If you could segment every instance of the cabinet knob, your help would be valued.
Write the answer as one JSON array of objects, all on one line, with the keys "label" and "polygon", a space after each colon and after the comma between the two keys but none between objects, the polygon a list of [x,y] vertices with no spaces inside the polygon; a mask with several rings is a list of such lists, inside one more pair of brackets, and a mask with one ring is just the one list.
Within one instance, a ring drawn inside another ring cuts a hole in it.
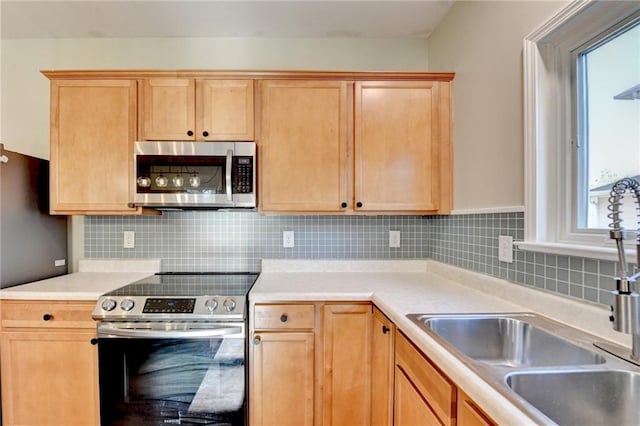
[{"label": "cabinet knob", "polygon": [[188,130],[187,133],[188,136],[193,136],[194,132],[190,130]]},{"label": "cabinet knob", "polygon": [[203,131],[202,135],[204,136],[202,137],[207,137],[209,136],[209,132],[205,131]]},{"label": "cabinet knob", "polygon": [[288,316],[285,312],[285,314],[282,314],[280,318],[281,322],[285,323],[286,322],[288,321]]},{"label": "cabinet knob", "polygon": [[129,208],[136,208],[136,207],[135,203],[130,202],[130,203],[127,204]]},{"label": "cabinet knob", "polygon": [[259,345],[261,343],[261,339],[260,336],[255,336],[253,340],[254,345]]},{"label": "cabinet knob", "polygon": [[349,205],[345,202],[342,202],[341,205],[342,208],[345,208]]},{"label": "cabinet knob", "polygon": [[43,320],[45,321],[49,321],[53,319],[53,315],[47,313],[43,315]]},{"label": "cabinet knob", "polygon": [[390,330],[390,328],[384,325],[383,324],[382,329],[383,334],[387,334]]},{"label": "cabinet knob", "polygon": [[363,205],[363,203],[361,202],[357,202],[356,205],[356,207],[361,208]]},{"label": "cabinet knob", "polygon": [[98,339],[96,338],[92,338],[90,341],[91,345],[97,345],[98,343]]}]

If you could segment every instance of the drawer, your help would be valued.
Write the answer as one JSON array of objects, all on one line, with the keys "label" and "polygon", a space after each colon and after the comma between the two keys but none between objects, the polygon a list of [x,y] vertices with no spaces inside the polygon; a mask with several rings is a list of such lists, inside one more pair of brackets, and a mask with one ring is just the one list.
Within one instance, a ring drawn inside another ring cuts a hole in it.
[{"label": "drawer", "polygon": [[285,329],[313,329],[315,324],[315,308],[313,304],[281,304],[277,305],[256,305],[254,311],[254,328],[257,330],[274,329],[272,330]]},{"label": "drawer", "polygon": [[451,424],[455,420],[456,406],[456,398],[457,390],[456,386],[433,365],[422,353],[418,351],[408,339],[401,333],[397,331],[396,338],[396,364],[408,377],[416,388],[427,402],[442,423],[446,425]]},{"label": "drawer", "polygon": [[21,301],[5,300],[0,302],[0,318],[2,328],[6,328],[25,327],[30,328],[34,327],[41,328],[96,328],[96,323],[91,319],[91,314],[95,306],[95,302],[57,301]]}]

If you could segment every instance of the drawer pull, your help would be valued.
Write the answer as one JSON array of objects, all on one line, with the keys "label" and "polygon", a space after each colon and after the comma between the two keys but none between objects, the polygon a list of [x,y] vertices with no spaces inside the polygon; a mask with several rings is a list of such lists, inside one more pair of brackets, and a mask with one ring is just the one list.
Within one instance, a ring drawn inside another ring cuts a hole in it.
[{"label": "drawer pull", "polygon": [[97,345],[98,343],[98,339],[96,338],[92,338],[90,341],[91,345]]},{"label": "drawer pull", "polygon": [[53,315],[47,313],[43,315],[43,320],[45,321],[49,321],[53,319]]},{"label": "drawer pull", "polygon": [[384,325],[383,324],[382,329],[383,334],[387,334],[390,330],[390,328]]},{"label": "drawer pull", "polygon": [[285,323],[286,322],[288,321],[288,316],[285,312],[285,314],[282,314],[280,318],[281,322]]}]

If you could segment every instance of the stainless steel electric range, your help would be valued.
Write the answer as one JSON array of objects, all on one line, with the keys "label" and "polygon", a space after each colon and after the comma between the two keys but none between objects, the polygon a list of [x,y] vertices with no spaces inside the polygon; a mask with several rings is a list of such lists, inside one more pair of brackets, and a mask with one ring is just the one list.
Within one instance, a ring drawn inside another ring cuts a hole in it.
[{"label": "stainless steel electric range", "polygon": [[247,312],[247,294],[258,277],[258,273],[162,273],[126,286],[100,297],[92,317],[98,321],[98,339],[101,425],[148,425],[169,424],[237,426],[246,424],[247,414],[246,394]]}]

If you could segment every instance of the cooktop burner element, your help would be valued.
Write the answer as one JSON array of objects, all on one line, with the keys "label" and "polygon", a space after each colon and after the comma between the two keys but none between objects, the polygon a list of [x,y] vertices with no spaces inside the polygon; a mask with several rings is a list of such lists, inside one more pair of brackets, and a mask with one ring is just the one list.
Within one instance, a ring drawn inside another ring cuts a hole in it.
[{"label": "cooktop burner element", "polygon": [[259,274],[255,273],[160,273],[125,286],[101,296],[93,312],[93,319],[120,321],[171,321],[175,320],[240,321],[245,319],[246,296]]}]

